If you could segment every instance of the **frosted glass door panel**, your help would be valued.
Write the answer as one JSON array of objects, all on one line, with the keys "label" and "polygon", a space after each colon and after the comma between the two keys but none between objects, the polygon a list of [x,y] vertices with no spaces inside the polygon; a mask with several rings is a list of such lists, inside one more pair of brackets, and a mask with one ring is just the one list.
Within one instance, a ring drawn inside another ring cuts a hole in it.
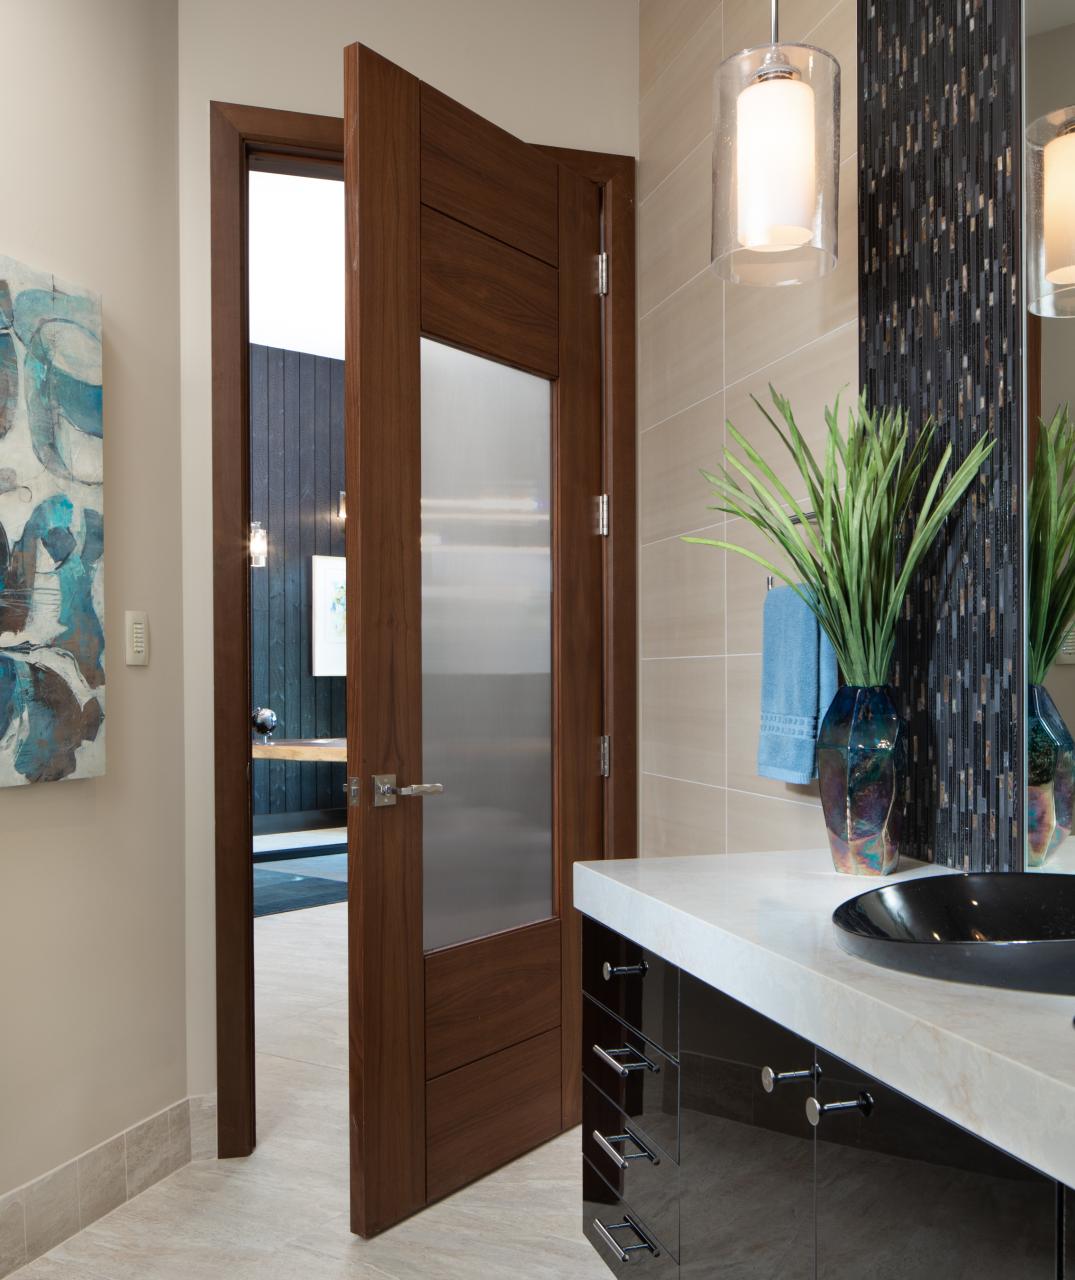
[{"label": "frosted glass door panel", "polygon": [[550,476],[551,390],[549,381],[424,338],[421,343],[422,395],[422,530],[423,781],[444,783],[444,795],[424,800],[424,944],[427,951],[551,917],[552,913],[551,622]]}]

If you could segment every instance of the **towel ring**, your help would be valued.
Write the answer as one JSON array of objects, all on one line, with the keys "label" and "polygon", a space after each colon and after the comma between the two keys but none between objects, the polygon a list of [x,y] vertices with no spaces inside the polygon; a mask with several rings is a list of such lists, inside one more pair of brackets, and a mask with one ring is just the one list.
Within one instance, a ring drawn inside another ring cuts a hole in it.
[{"label": "towel ring", "polygon": [[[815,512],[811,510],[804,513],[802,517],[798,515],[792,515],[790,522],[794,525],[802,524],[806,521],[817,522],[817,516]],[[766,591],[773,591],[775,584],[775,580],[773,575],[767,575],[766,586]]]}]

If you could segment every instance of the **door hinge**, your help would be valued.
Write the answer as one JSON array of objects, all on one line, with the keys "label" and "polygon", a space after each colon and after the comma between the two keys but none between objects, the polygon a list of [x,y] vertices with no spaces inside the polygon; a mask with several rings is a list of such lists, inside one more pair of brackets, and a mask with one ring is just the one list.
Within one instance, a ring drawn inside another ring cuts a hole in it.
[{"label": "door hinge", "polygon": [[597,256],[597,292],[599,296],[606,296],[609,291],[609,260],[607,251],[602,251]]},{"label": "door hinge", "polygon": [[609,495],[605,493],[598,496],[596,502],[596,531],[599,536],[609,536],[610,530]]},{"label": "door hinge", "polygon": [[609,735],[603,735],[600,739],[599,759],[600,767],[600,777],[610,777],[611,765],[611,756],[610,739]]}]

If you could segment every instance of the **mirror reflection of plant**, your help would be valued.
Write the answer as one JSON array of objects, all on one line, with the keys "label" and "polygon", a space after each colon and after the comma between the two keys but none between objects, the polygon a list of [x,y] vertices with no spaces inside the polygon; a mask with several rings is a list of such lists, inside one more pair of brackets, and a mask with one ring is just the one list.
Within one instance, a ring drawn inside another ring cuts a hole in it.
[{"label": "mirror reflection of plant", "polygon": [[[911,445],[906,410],[870,410],[863,395],[848,416],[846,433],[839,427],[839,401],[824,413],[828,430],[823,465],[818,462],[796,424],[790,403],[770,385],[773,402],[784,426],[754,400],[793,459],[813,509],[812,521],[771,467],[729,420],[727,430],[743,457],[725,448],[725,464],[716,475],[702,471],[721,504],[711,508],[748,521],[784,556],[784,567],[731,542],[689,536],[684,541],[719,547],[748,557],[791,586],[810,608],[833,645],[845,681],[868,688],[887,684],[894,651],[896,624],[911,578],[949,515],[978,472],[996,442],[984,436],[944,484],[953,449],[949,443],[920,497],[920,484],[937,427],[934,419],[927,420]],[[901,534],[905,548],[901,562],[898,551]]]},{"label": "mirror reflection of plant", "polygon": [[1034,466],[1028,489],[1028,624],[1029,676],[1031,684],[1042,684],[1075,620],[1075,428],[1067,405],[1059,406],[1050,422],[1041,419]]}]

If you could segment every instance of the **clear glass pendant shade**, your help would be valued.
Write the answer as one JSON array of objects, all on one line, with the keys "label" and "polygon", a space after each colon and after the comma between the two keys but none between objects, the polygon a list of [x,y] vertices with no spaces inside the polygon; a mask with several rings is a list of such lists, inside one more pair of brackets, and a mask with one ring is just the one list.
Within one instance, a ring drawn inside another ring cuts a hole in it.
[{"label": "clear glass pendant shade", "polygon": [[1027,130],[1027,268],[1029,309],[1039,316],[1053,318],[1075,318],[1075,106],[1048,113],[1034,121]]},{"label": "clear glass pendant shade", "polygon": [[719,275],[735,283],[768,286],[793,285],[817,279],[833,269],[837,260],[837,216],[838,212],[840,64],[828,53],[812,46],[775,43],[744,51],[725,60],[716,72],[714,103],[712,265]]}]

